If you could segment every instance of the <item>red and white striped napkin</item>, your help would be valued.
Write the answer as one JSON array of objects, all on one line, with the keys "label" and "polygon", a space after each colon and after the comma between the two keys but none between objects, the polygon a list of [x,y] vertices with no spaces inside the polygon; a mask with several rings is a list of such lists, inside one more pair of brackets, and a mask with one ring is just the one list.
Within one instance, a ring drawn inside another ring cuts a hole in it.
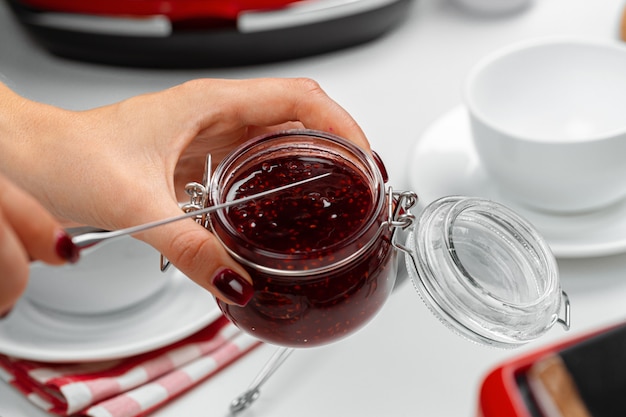
[{"label": "red and white striped napkin", "polygon": [[48,412],[64,416],[117,417],[133,417],[145,415],[218,372],[260,344],[257,340],[239,330],[223,316],[200,331],[172,345],[150,352],[118,360],[79,364],[53,364],[30,361],[0,355],[0,377],[17,389],[37,406]]}]

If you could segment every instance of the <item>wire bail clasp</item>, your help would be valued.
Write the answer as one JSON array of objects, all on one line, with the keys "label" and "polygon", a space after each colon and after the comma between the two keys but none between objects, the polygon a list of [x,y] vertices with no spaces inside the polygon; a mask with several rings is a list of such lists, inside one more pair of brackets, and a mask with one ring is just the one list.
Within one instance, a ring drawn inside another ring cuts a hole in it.
[{"label": "wire bail clasp", "polygon": [[[206,155],[205,166],[202,183],[194,182],[187,183],[185,187],[185,192],[190,198],[190,202],[181,206],[182,212],[187,213],[199,210],[207,207],[210,187],[209,182],[211,177],[212,165],[212,158],[210,153]],[[169,268],[171,264],[165,256],[161,254],[160,257],[160,268],[161,272],[165,272]],[[208,224],[208,214],[202,214],[195,217],[196,222],[206,228]]]},{"label": "wire bail clasp", "polygon": [[405,230],[408,228],[412,227],[415,222],[416,218],[410,211],[418,202],[418,197],[416,193],[412,191],[407,191],[395,192],[390,185],[387,191],[388,221],[388,227],[392,230],[391,241],[395,248],[396,246],[395,241],[396,231],[399,229]]},{"label": "wire bail clasp", "polygon": [[569,297],[565,291],[562,291],[562,301],[563,311],[564,315],[563,318],[559,317],[557,318],[557,322],[563,326],[565,330],[570,330],[571,324],[571,309]]}]

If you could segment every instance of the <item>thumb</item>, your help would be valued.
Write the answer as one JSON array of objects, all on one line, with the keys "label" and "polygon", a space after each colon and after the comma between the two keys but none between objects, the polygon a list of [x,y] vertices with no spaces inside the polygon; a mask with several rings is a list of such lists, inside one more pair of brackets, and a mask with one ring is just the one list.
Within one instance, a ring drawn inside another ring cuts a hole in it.
[{"label": "thumb", "polygon": [[[183,273],[202,287],[208,290],[217,298],[228,304],[246,305],[253,294],[252,280],[244,268],[232,259],[216,237],[202,226],[191,219],[185,219],[155,228],[141,233],[136,236],[157,249],[175,266]],[[177,206],[175,210],[166,215],[172,217],[182,214]]]}]

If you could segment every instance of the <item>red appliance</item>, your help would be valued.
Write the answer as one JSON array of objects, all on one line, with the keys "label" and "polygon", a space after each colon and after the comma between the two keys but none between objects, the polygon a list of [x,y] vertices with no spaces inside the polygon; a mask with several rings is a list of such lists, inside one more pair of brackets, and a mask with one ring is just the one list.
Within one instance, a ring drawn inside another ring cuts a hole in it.
[{"label": "red appliance", "polygon": [[[566,412],[556,413],[561,416],[584,415],[623,415],[626,408],[626,400],[623,394],[623,388],[626,383],[626,324],[622,323],[585,334],[511,359],[498,365],[486,375],[482,382],[479,395],[477,417],[544,417],[549,414],[542,411],[542,402],[529,380],[529,375],[533,366],[541,361],[557,356],[563,360],[565,370],[576,387],[576,399],[566,397],[565,400],[571,404],[581,402],[584,406],[587,414],[570,414]],[[552,379],[552,389],[567,396],[572,393],[564,379],[560,378],[557,385]]]},{"label": "red appliance", "polygon": [[215,67],[253,64],[291,59],[327,52],[363,43],[377,38],[397,25],[407,13],[411,0],[87,0],[6,0],[17,18],[39,43],[54,54],[69,58],[114,65],[175,68],[196,67]]}]

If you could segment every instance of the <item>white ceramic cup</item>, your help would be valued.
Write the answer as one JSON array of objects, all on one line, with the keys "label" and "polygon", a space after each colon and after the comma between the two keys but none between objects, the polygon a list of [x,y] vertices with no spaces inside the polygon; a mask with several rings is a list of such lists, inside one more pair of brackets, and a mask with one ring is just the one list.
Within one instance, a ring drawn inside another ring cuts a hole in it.
[{"label": "white ceramic cup", "polygon": [[533,4],[534,0],[451,0],[456,4],[462,8],[471,12],[487,16],[492,15],[501,15],[514,13],[525,9],[529,7]]},{"label": "white ceramic cup", "polygon": [[577,39],[550,38],[523,42],[500,50],[483,59],[471,70],[465,84],[464,99],[469,112],[475,148],[486,171],[503,196],[535,209],[561,213],[569,213],[595,210],[624,199],[626,194],[626,46],[614,42]]},{"label": "white ceramic cup", "polygon": [[32,266],[29,283],[24,295],[25,301],[30,302],[39,307],[70,314],[104,314],[119,311],[136,305],[148,299],[162,289],[171,277],[171,272],[161,273],[159,266],[159,253],[150,246],[145,243],[130,237],[122,237],[117,239],[103,242],[81,252],[79,263],[60,266],[50,266],[38,263]]}]

